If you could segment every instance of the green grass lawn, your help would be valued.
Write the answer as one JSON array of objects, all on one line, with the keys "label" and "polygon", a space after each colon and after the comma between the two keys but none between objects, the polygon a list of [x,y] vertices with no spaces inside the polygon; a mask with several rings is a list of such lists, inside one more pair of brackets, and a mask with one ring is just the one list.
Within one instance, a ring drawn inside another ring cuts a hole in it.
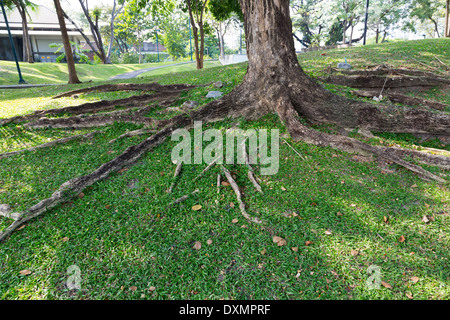
[{"label": "green grass lawn", "polygon": [[[68,72],[66,64],[58,63],[35,63],[31,64],[24,62],[20,62],[21,73],[25,81],[30,84],[40,84],[67,83],[68,79]],[[174,63],[172,62],[162,62],[160,63],[138,64],[116,64],[106,65],[96,64],[92,65],[84,64],[77,64],[76,68],[79,78],[82,82],[93,81],[105,81],[114,76],[117,75],[141,69],[155,67]],[[0,85],[6,85],[17,84],[19,80],[15,62],[7,61],[0,61]]]},{"label": "green grass lawn", "polygon": [[[337,299],[450,299],[450,194],[448,186],[422,180],[412,173],[393,164],[382,167],[375,161],[343,152],[291,141],[276,115],[269,115],[257,121],[239,121],[239,128],[279,129],[282,137],[306,159],[301,158],[285,143],[280,143],[280,170],[275,176],[260,176],[263,194],[256,192],[247,178],[246,166],[228,165],[242,190],[247,212],[267,222],[266,230],[243,219],[231,186],[222,186],[217,194],[216,181],[220,168],[215,166],[197,182],[192,181],[207,165],[185,165],[172,195],[164,192],[172,184],[175,167],[169,155],[177,142],[168,141],[143,156],[136,164],[84,190],[82,196],[60,205],[28,223],[0,245],[0,299]],[[78,140],[0,160],[0,203],[8,203],[17,213],[50,196],[61,184],[71,178],[90,173],[103,163],[117,156],[127,148],[144,140],[145,136],[123,139],[109,145],[110,140],[127,131],[140,128],[136,125],[117,123],[101,128],[102,132],[91,140]],[[433,54],[448,62],[448,39],[390,43],[378,46],[302,54],[299,58],[304,69],[313,76],[320,74],[320,70],[347,57],[348,61],[358,66],[396,61],[404,67],[415,66],[408,57],[419,57],[423,63],[433,64]],[[132,95],[137,92],[90,93],[77,98],[51,99],[55,94],[91,84],[0,91],[0,118],[101,99],[115,99]],[[143,82],[207,84],[219,80],[225,82],[224,93],[228,93],[243,80],[247,63],[236,65],[154,75],[120,82]],[[18,123],[0,127],[0,152],[19,150],[59,138],[92,131],[52,129],[29,130]],[[450,150],[438,140],[423,142],[411,135],[377,133],[371,143],[386,145],[398,144],[410,148],[423,146]],[[71,265],[78,265],[82,282],[80,292],[66,289],[67,271]],[[202,105],[210,101],[204,97],[212,85],[194,89],[182,95],[176,106],[187,100],[196,100]],[[369,266],[379,266],[384,284],[378,289],[369,289],[366,284]],[[199,192],[181,204],[169,206],[171,201],[199,188]],[[204,124],[204,128],[228,129],[234,121],[222,121],[211,124]],[[288,245],[277,247],[267,229],[286,240]],[[329,86],[335,93],[347,95],[349,89]],[[0,216],[0,231],[13,221]],[[335,131],[334,126],[318,126],[318,130]],[[192,248],[197,240],[203,245],[199,251]],[[445,173],[438,168],[426,168],[437,174]],[[435,93],[448,99],[448,91]],[[202,205],[201,211],[191,210],[194,205]],[[160,115],[154,113],[149,116],[168,117],[174,114]],[[367,139],[354,132],[353,136],[362,140]],[[29,270],[31,274],[21,275],[21,270]],[[260,167],[254,166],[258,175]]]},{"label": "green grass lawn", "polygon": [[[196,64],[194,63],[189,63],[191,64],[186,64],[168,67],[154,70],[144,73],[138,77],[152,77],[161,75],[169,73],[179,73],[188,71],[192,71],[196,70]],[[205,61],[204,64],[204,70],[209,68],[221,66],[221,63],[218,61]]]}]

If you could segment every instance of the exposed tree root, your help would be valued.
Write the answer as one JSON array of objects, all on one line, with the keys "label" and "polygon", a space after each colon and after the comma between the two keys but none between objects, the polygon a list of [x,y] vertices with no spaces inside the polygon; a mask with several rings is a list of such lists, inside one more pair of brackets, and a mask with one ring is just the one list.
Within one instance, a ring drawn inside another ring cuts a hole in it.
[{"label": "exposed tree root", "polygon": [[63,118],[42,118],[36,121],[24,124],[24,127],[35,129],[44,128],[69,128],[76,129],[97,127],[114,124],[116,122],[121,122],[137,124],[143,124],[147,126],[151,126],[157,124],[159,121],[146,117],[131,115],[125,115],[100,115],[84,116],[86,115]]},{"label": "exposed tree root", "polygon": [[[174,102],[180,95],[182,91],[173,91],[171,92],[164,92],[146,95],[139,95],[127,98],[114,100],[103,100],[95,102],[86,103],[79,105],[53,109],[36,111],[28,115],[14,117],[0,120],[0,126],[11,123],[19,123],[42,118],[46,116],[55,116],[63,114],[79,115],[81,116],[90,113],[96,113],[114,110],[118,107],[124,107],[126,110],[134,108],[141,108],[145,107],[150,103],[157,101],[160,101],[158,105],[164,107]],[[151,108],[155,108],[152,105]]]},{"label": "exposed tree root", "polygon": [[[391,148],[372,146],[355,139],[343,136],[338,136],[316,131],[306,127],[297,118],[297,114],[291,103],[287,97],[283,97],[278,100],[277,110],[281,120],[285,123],[294,141],[303,141],[307,143],[319,146],[326,146],[348,152],[367,153],[373,154],[396,163],[406,168],[424,178],[430,180],[434,180],[440,183],[446,183],[446,180],[418,166],[398,158],[398,151],[395,151]],[[450,159],[446,159],[435,156],[423,155],[420,160],[424,161],[432,158],[438,162],[443,161],[444,166],[450,165]],[[402,149],[403,156],[409,153],[406,149]],[[416,152],[410,152],[409,154],[416,154]]]},{"label": "exposed tree root", "polygon": [[411,76],[422,77],[435,78],[440,76],[433,73],[419,70],[407,69],[393,68],[389,66],[383,65],[379,65],[381,66],[377,66],[370,70],[350,70],[331,68],[332,67],[322,70],[330,74],[335,73],[340,73],[345,75],[362,76],[380,76],[384,75],[403,76]]},{"label": "exposed tree root", "polygon": [[0,233],[0,241],[4,240],[7,236],[11,234],[14,230],[27,221],[32,219],[42,214],[60,204],[77,195],[87,187],[97,182],[106,178],[112,173],[117,171],[126,166],[135,163],[143,154],[162,143],[176,127],[186,125],[190,122],[182,118],[178,117],[173,119],[172,125],[168,126],[154,135],[148,138],[139,144],[128,148],[120,155],[112,160],[102,165],[90,174],[69,180],[61,185],[58,190],[53,193],[50,197],[43,200],[25,211],[18,214],[18,218],[8,227],[4,231]]},{"label": "exposed tree root", "polygon": [[230,172],[222,165],[222,169],[227,179],[236,195],[240,210],[242,215],[250,222],[260,224],[263,222],[258,218],[252,217],[246,212],[245,205],[242,200],[242,196],[238,186],[234,179],[233,178]]},{"label": "exposed tree root", "polygon": [[52,98],[56,99],[64,97],[69,97],[75,95],[84,94],[92,92],[103,92],[126,91],[143,91],[166,92],[183,91],[192,89],[198,86],[183,84],[165,85],[161,85],[157,83],[139,84],[126,83],[124,84],[109,84],[92,87],[85,88],[63,93]]},{"label": "exposed tree root", "polygon": [[170,206],[183,202],[189,198],[191,196],[199,192],[199,190],[197,189],[195,190],[190,194],[186,195],[185,195],[173,201],[169,206]]},{"label": "exposed tree root", "polygon": [[182,162],[180,162],[177,166],[175,171],[174,174],[173,181],[167,192],[170,193],[172,193],[172,191],[176,183],[177,178],[179,175],[181,171],[182,166]]},{"label": "exposed tree root", "polygon": [[[388,91],[383,94],[385,96],[393,103],[400,103],[412,106],[418,106],[443,111],[450,109],[450,105],[449,105],[435,101],[425,99],[417,97],[413,97],[399,93],[391,92]],[[377,91],[354,90],[350,92],[356,96],[368,98],[372,99],[373,97],[377,96],[381,93]]]},{"label": "exposed tree root", "polygon": [[262,189],[255,177],[254,171],[250,163],[249,155],[248,154],[246,148],[246,140],[248,139],[245,139],[241,145],[242,150],[244,157],[245,162],[248,168],[248,177],[251,182],[257,191],[262,193]]},{"label": "exposed tree root", "polygon": [[90,133],[77,135],[69,137],[59,139],[49,142],[36,146],[16,151],[9,152],[0,154],[0,159],[6,158],[12,156],[22,153],[26,151],[33,151],[41,148],[45,148],[53,146],[57,144],[60,144],[68,142],[72,140],[81,138],[82,139],[89,139],[100,132],[101,131],[96,131]]},{"label": "exposed tree root", "polygon": [[[303,125],[297,118],[299,114],[314,123],[335,123],[343,127],[353,128],[357,127],[368,130],[396,132],[414,132],[449,135],[450,117],[445,114],[436,114],[409,108],[379,107],[369,104],[350,102],[346,99],[323,92],[320,86],[313,86],[312,92],[302,91],[302,87],[293,84],[290,93],[278,86],[268,88],[265,96],[254,96],[251,89],[254,84],[245,82],[233,90],[233,92],[221,99],[213,101],[201,108],[176,116],[171,119],[158,121],[138,115],[94,115],[87,117],[82,116],[56,119],[42,119],[25,125],[32,128],[82,128],[106,125],[118,121],[129,122],[163,129],[139,144],[129,148],[116,158],[104,164],[90,174],[67,181],[53,194],[25,211],[13,216],[19,217],[0,234],[0,240],[4,239],[19,226],[25,222],[36,217],[75,196],[87,187],[107,177],[127,165],[131,165],[145,153],[163,142],[175,129],[192,127],[194,121],[218,121],[231,117],[235,118],[242,117],[248,120],[257,119],[264,115],[276,111],[295,141],[301,140],[318,146],[327,146],[348,152],[369,153],[394,162],[416,173],[423,178],[445,183],[444,179],[402,159],[409,156],[418,161],[448,169],[450,161],[448,157],[428,154],[415,150],[411,150],[372,146],[355,139],[318,132]],[[262,223],[259,219],[251,217],[246,211],[239,188],[228,170],[222,166],[224,174],[235,192],[242,215],[251,222]],[[192,193],[174,201],[171,205],[185,201]],[[212,162],[197,179],[216,163]],[[275,109],[270,101],[278,101]],[[315,100],[310,96],[318,96],[320,100]]]},{"label": "exposed tree root", "polygon": [[110,144],[115,143],[117,140],[125,138],[138,136],[143,135],[150,133],[155,133],[156,131],[148,127],[144,127],[144,128],[132,131],[127,132],[123,134],[116,138],[109,141]]},{"label": "exposed tree root", "polygon": [[352,88],[381,88],[385,87],[387,89],[410,88],[423,87],[427,88],[449,86],[450,84],[450,80],[436,77],[424,77],[402,76],[394,76],[390,77],[376,76],[370,75],[366,76],[353,75],[349,76],[329,75],[331,76],[318,78],[320,81],[336,85],[348,86]]}]

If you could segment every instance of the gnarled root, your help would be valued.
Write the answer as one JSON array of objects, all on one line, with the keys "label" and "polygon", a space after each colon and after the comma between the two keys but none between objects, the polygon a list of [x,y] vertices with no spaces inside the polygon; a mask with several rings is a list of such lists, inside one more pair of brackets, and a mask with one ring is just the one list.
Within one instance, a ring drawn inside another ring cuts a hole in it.
[{"label": "gnarled root", "polygon": [[405,149],[399,149],[395,150],[391,148],[374,146],[365,143],[349,137],[333,135],[316,131],[306,127],[297,118],[298,115],[288,97],[284,96],[279,99],[277,106],[277,110],[278,114],[288,129],[291,136],[295,141],[303,141],[307,143],[319,146],[326,146],[341,150],[348,152],[369,153],[374,154],[380,157],[394,162],[414,172],[424,178],[437,181],[441,183],[446,183],[446,180],[418,166],[401,159],[397,156],[400,154],[414,156],[424,162],[439,164],[440,167],[447,168],[450,164],[450,159],[445,157],[428,155],[430,154],[418,156],[418,151],[409,151]]}]

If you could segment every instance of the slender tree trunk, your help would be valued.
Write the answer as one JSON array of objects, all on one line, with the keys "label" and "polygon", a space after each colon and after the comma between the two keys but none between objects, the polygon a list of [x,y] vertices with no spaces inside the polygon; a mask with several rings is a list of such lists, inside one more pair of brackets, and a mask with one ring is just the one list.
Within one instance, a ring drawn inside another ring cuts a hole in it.
[{"label": "slender tree trunk", "polygon": [[70,43],[69,38],[66,27],[62,9],[59,0],[54,0],[54,3],[56,10],[57,15],[61,30],[62,38],[63,43],[67,62],[69,75],[69,79],[68,83],[71,84],[82,83],[78,78],[76,71],[72,50]]},{"label": "slender tree trunk", "polygon": [[354,26],[352,23],[351,28],[351,29],[349,41],[349,46],[352,46],[353,42],[353,34],[354,30]]},{"label": "slender tree trunk", "polygon": [[16,0],[14,3],[16,6],[18,10],[22,20],[23,36],[23,61],[25,61],[29,63],[34,63],[34,60],[31,47],[31,43],[28,31],[28,25],[27,21],[26,10],[23,6],[21,2]]},{"label": "slender tree trunk", "polygon": [[450,0],[447,0],[446,3],[446,15],[445,20],[446,18],[445,29],[445,37],[450,37]]},{"label": "slender tree trunk", "polygon": [[430,19],[433,23],[435,27],[435,31],[438,39],[440,36],[440,35],[437,21],[433,19]]}]

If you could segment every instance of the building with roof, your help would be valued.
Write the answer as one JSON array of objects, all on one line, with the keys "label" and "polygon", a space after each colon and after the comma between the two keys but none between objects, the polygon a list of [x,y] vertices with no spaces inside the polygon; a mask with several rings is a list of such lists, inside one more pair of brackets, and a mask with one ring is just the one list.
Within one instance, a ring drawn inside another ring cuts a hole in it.
[{"label": "building with roof", "polygon": [[[54,43],[62,44],[62,39],[61,32],[57,16],[55,11],[44,6],[39,6],[36,11],[29,10],[28,24],[28,28],[33,55],[36,62],[56,62],[56,58],[61,54],[55,53],[56,49],[49,46]],[[10,29],[12,34],[19,60],[23,60],[23,55],[24,48],[22,19],[17,9],[6,12]],[[2,13],[0,16],[0,60],[5,60],[14,61],[13,53],[8,36],[5,20]],[[70,40],[79,46],[84,39],[75,25],[66,19],[65,21]],[[92,39],[92,35],[88,32],[84,33]]]}]

